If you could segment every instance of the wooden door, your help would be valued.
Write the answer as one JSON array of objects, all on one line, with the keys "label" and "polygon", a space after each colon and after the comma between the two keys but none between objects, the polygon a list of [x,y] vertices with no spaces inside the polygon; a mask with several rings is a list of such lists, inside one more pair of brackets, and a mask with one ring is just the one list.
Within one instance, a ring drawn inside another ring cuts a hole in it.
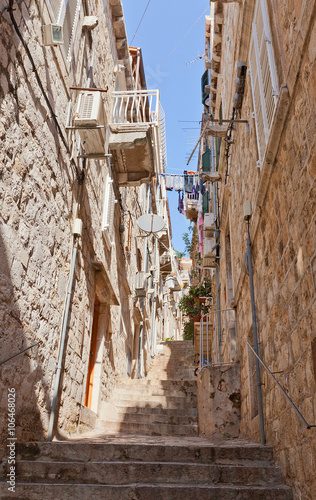
[{"label": "wooden door", "polygon": [[96,353],[97,342],[99,317],[100,303],[97,297],[95,297],[94,311],[92,329],[92,334],[90,346],[90,350],[88,370],[87,382],[85,398],[85,406],[91,409],[92,399],[93,384],[94,372]]}]

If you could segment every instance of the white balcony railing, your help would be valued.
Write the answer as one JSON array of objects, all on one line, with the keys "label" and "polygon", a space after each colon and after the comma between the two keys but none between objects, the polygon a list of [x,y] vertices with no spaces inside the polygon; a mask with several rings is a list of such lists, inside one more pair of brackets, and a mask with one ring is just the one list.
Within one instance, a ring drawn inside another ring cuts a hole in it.
[{"label": "white balcony railing", "polygon": [[156,166],[157,173],[164,173],[167,163],[166,144],[165,115],[162,107],[160,103],[160,99],[159,90],[139,90],[135,91],[119,91],[113,92],[113,108],[111,122],[111,127],[117,131],[127,132],[148,127],[152,127],[153,135],[153,143]]}]

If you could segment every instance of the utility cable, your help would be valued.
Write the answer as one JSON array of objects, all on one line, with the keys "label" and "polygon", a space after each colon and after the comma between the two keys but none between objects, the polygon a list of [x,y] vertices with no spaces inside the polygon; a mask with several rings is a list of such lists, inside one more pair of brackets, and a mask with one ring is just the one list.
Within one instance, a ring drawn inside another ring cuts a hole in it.
[{"label": "utility cable", "polygon": [[140,21],[138,25],[131,41],[130,43],[131,45],[136,35],[141,24],[147,10],[151,1],[152,0],[149,0],[144,11]]},{"label": "utility cable", "polygon": [[[29,49],[27,44],[24,39],[20,31],[16,21],[13,13],[14,11],[13,5],[15,4],[14,0],[9,0],[9,5],[6,10],[8,10],[9,15],[16,32],[24,48],[31,63],[32,69],[40,89],[47,105],[51,114],[51,116],[55,124],[58,133],[64,145],[69,156],[71,156],[71,153],[69,149],[68,143],[62,131],[58,121],[51,104],[48,98],[39,75],[35,65],[34,60]],[[76,173],[79,184],[83,182],[82,175],[79,171],[77,165],[73,159],[71,159],[71,164],[74,166]]]},{"label": "utility cable", "polygon": [[148,82],[149,82],[171,56],[180,45],[187,36],[198,22],[209,8],[208,6],[202,13],[199,17],[193,24],[182,38],[174,48],[164,60],[156,70],[151,76],[148,80]]}]

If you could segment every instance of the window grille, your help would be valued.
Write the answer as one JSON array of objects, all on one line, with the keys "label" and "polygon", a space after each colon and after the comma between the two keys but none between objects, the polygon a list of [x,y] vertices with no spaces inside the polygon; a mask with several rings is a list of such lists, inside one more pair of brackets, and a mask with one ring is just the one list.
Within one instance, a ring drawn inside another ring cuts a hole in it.
[{"label": "window grille", "polygon": [[266,0],[257,0],[254,18],[252,25],[252,33],[249,58],[249,63],[256,129],[260,164],[262,164],[271,128],[279,92],[275,63],[274,58],[266,4]]}]

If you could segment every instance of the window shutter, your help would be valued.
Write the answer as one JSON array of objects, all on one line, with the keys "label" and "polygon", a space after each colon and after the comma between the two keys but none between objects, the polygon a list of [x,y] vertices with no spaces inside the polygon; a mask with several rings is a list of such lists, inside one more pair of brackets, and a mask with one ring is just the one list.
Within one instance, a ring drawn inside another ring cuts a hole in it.
[{"label": "window shutter", "polygon": [[108,176],[106,181],[105,198],[104,206],[103,221],[102,227],[103,231],[106,231],[110,243],[112,243],[113,239],[114,214],[115,202],[115,198],[113,186],[113,180]]},{"label": "window shutter", "polygon": [[209,94],[207,93],[205,93],[205,86],[210,84],[209,83],[208,75],[209,73],[207,69],[203,74],[201,80],[201,84],[202,100],[202,104],[204,104],[204,106],[207,99],[208,97],[209,99]]},{"label": "window shutter", "polygon": [[46,0],[47,9],[48,9],[52,23],[58,24],[59,18],[61,12],[61,8],[64,2],[64,0]]},{"label": "window shutter", "polygon": [[271,40],[271,36],[265,0],[257,0],[253,24],[252,25],[252,35],[250,49],[249,61],[253,101],[256,124],[257,138],[260,162],[262,164],[277,102],[277,97],[279,92],[275,65]]},{"label": "window shutter", "polygon": [[63,26],[64,43],[61,47],[62,52],[66,62],[70,63],[71,57],[71,53],[74,37],[74,36],[78,21],[81,3],[81,0],[45,0],[53,23]]},{"label": "window shutter", "polygon": [[65,11],[63,22],[64,40],[63,51],[66,58],[67,62],[70,62],[72,45],[77,24],[80,8],[81,0],[64,0],[64,5]]}]

